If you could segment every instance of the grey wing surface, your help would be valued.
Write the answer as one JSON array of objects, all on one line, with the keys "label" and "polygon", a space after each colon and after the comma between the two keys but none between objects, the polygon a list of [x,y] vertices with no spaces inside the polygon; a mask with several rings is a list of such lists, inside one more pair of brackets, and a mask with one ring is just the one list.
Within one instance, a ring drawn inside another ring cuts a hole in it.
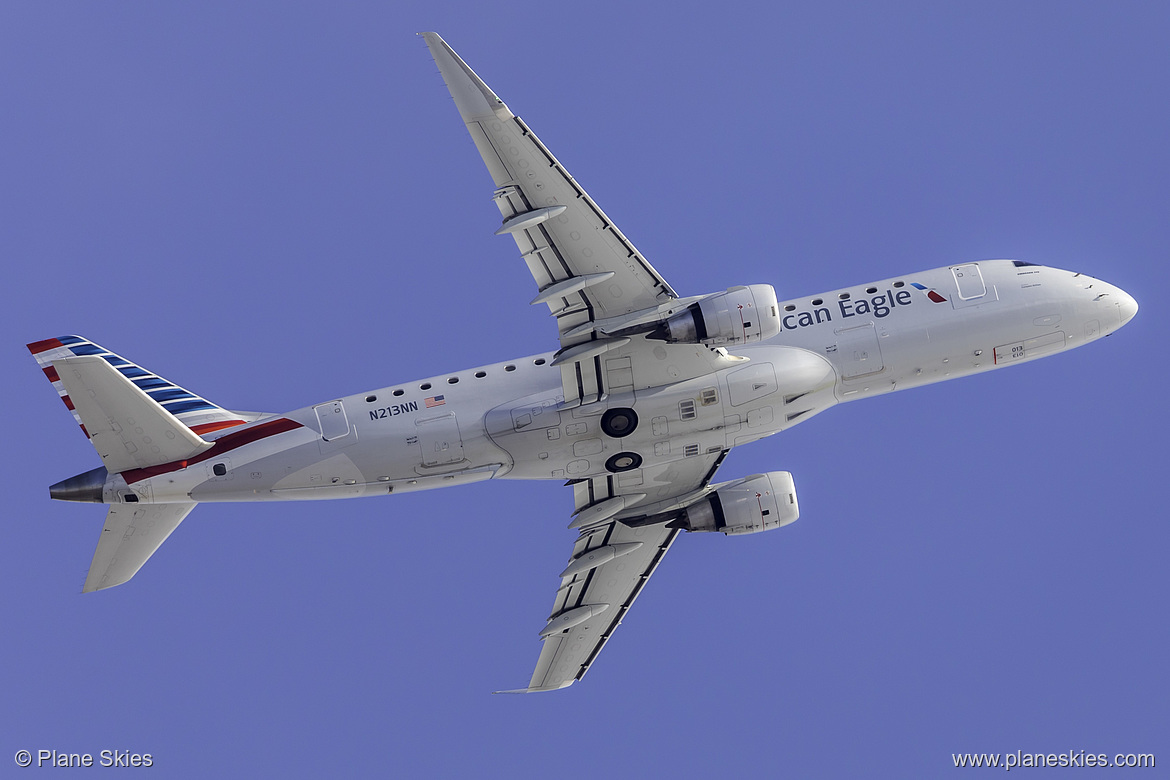
[{"label": "grey wing surface", "polygon": [[726,356],[701,345],[648,342],[643,335],[627,335],[631,328],[680,311],[697,298],[681,299],[536,136],[435,32],[422,33],[476,146],[496,186],[493,198],[504,220],[497,234],[511,234],[539,289],[532,304],[546,303],[556,319],[561,349],[553,363],[561,366],[565,405],[590,403],[613,393],[657,386],[709,373],[732,363]]},{"label": "grey wing surface", "polygon": [[[544,692],[567,687],[586,674],[681,531],[670,526],[670,508],[680,508],[702,495],[726,453],[720,451],[657,467],[619,475],[583,480],[573,484],[577,511],[573,525],[581,528],[568,565],[563,571],[548,624],[540,633],[544,643],[528,687],[506,693]],[[645,508],[652,508],[653,514],[647,515]]]},{"label": "grey wing surface", "polygon": [[[593,309],[598,320],[654,306],[677,297],[668,284],[617,228],[541,142],[437,34],[429,31],[424,37],[476,145],[498,189],[494,197],[505,219],[497,234],[510,233],[516,238],[545,301],[556,311],[568,301]],[[562,285],[569,278],[579,280],[570,285]]]}]

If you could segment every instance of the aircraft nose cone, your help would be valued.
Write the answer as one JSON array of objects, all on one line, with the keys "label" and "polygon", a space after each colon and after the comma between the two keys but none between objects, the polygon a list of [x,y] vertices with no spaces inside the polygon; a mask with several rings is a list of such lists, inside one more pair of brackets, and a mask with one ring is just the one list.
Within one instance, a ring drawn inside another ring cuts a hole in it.
[{"label": "aircraft nose cone", "polygon": [[1118,304],[1121,322],[1119,327],[1128,323],[1136,314],[1139,308],[1135,299],[1124,291],[1118,290],[1119,303]]}]

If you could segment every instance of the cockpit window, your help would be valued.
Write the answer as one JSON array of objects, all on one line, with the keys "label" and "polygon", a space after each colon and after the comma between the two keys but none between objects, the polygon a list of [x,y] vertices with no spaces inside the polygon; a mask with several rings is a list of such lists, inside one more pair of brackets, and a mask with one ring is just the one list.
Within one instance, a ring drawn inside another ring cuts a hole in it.
[{"label": "cockpit window", "polygon": [[1027,267],[1036,266],[1039,264],[1024,261],[1014,260],[1012,264],[1016,267]]}]

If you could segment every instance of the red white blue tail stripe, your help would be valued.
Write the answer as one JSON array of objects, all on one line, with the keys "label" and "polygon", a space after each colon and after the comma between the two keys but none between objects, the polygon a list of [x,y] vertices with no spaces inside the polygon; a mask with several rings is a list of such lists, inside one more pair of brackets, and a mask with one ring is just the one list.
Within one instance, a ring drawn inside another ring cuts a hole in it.
[{"label": "red white blue tail stripe", "polygon": [[246,423],[240,415],[224,409],[189,391],[82,337],[70,335],[27,344],[28,348],[84,432],[89,436],[52,363],[69,357],[95,355],[103,358],[147,394],[196,433],[202,435]]}]

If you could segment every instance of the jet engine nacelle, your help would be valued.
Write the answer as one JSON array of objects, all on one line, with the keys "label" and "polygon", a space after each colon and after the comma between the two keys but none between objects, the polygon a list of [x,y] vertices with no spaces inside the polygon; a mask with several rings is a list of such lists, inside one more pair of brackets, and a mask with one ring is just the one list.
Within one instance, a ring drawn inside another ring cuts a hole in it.
[{"label": "jet engine nacelle", "polygon": [[710,346],[736,345],[762,341],[778,334],[782,328],[775,289],[767,284],[730,287],[727,291],[706,296],[658,325],[648,337],[670,342],[701,343]]},{"label": "jet engine nacelle", "polygon": [[798,519],[799,511],[793,478],[789,472],[770,472],[723,484],[704,499],[686,508],[683,516],[675,525],[694,532],[721,532],[727,535],[756,533],[784,526]]}]

